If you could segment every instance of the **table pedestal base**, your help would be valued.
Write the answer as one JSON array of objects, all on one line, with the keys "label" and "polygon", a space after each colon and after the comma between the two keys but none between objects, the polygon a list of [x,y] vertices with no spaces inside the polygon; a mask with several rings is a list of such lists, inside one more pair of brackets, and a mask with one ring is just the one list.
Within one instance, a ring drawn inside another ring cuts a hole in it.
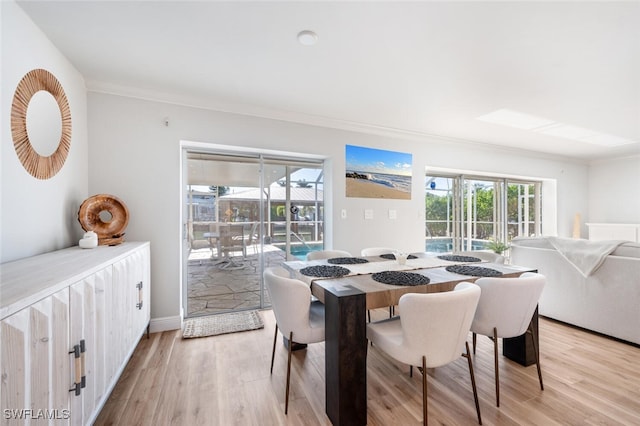
[{"label": "table pedestal base", "polygon": [[[508,358],[524,366],[528,366],[536,363],[536,356],[532,339],[534,339],[530,334],[526,333],[522,335],[512,338],[503,339],[503,355]],[[539,342],[538,335],[538,308],[535,309],[531,322],[531,323],[536,342]]]},{"label": "table pedestal base", "polygon": [[366,364],[367,350],[366,327],[366,295],[358,290],[341,291],[339,295],[325,291],[325,355],[326,397],[326,412],[333,425],[367,425]]}]

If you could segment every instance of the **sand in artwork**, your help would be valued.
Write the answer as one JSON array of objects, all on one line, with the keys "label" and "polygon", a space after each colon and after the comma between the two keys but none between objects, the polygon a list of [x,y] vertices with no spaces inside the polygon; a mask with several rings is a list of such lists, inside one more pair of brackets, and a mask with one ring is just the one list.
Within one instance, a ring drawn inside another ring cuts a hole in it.
[{"label": "sand in artwork", "polygon": [[412,169],[412,154],[350,145],[346,145],[345,184],[347,197],[393,199],[411,199]]},{"label": "sand in artwork", "polygon": [[411,193],[401,190],[392,188],[385,185],[362,179],[350,178],[346,178],[346,196],[349,197],[376,198],[399,199],[411,199]]}]

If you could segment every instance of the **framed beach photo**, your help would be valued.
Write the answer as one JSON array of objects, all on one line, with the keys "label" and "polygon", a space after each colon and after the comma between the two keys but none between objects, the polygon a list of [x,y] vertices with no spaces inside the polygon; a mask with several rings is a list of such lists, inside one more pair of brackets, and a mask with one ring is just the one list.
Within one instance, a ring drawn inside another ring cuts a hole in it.
[{"label": "framed beach photo", "polygon": [[411,199],[412,166],[412,154],[350,145],[346,145],[346,197],[394,199]]}]

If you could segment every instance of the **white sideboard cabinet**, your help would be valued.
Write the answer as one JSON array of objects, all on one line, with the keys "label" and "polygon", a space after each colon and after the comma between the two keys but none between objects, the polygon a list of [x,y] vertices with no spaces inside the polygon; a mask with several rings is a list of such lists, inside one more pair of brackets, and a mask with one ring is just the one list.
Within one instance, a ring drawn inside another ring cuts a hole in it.
[{"label": "white sideboard cabinet", "polygon": [[126,242],[116,246],[100,246],[94,249],[69,248],[0,265],[0,398],[1,404],[0,425],[85,425],[92,424],[113,388],[142,335],[147,331],[150,318],[149,302],[150,292],[150,246],[148,242]]},{"label": "white sideboard cabinet", "polygon": [[612,240],[623,240],[636,242],[640,242],[640,224],[628,224],[606,223],[586,223],[589,232],[588,239],[593,241]]}]

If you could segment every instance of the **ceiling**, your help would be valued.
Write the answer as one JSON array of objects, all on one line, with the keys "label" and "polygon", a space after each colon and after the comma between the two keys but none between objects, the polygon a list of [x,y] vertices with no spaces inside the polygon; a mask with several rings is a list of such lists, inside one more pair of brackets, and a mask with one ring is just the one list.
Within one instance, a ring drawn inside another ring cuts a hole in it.
[{"label": "ceiling", "polygon": [[[544,2],[380,2],[293,2],[77,1],[49,1],[18,1],[22,8],[84,76],[89,90],[131,95],[239,113],[394,136],[399,134],[419,140],[433,137],[535,151],[585,160],[640,154],[640,2]],[[481,116],[504,109],[596,133],[599,137],[587,142],[530,130],[477,120]],[[312,30],[319,36],[315,46],[303,46],[295,37],[301,30]],[[605,134],[617,138],[618,146],[603,146],[595,142]]]}]

